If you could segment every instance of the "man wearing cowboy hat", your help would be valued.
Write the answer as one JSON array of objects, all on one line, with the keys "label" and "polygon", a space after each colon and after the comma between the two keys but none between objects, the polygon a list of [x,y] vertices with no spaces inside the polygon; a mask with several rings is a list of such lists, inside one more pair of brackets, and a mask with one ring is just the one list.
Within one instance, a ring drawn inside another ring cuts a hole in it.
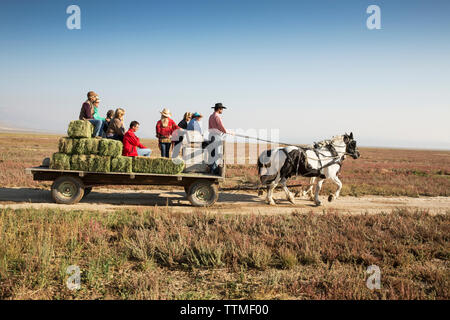
[{"label": "man wearing cowboy hat", "polygon": [[161,153],[161,157],[169,157],[170,149],[172,142],[171,138],[172,134],[175,130],[179,129],[178,125],[171,119],[171,115],[170,111],[165,107],[161,112],[161,119],[157,122],[156,127],[156,135],[159,141],[159,146]]},{"label": "man wearing cowboy hat", "polygon": [[[213,114],[209,118],[209,123],[210,141],[207,143],[210,144],[217,140],[215,139],[221,139],[222,134],[230,134],[234,135],[234,133],[227,131],[223,125],[222,121],[219,115],[221,115],[226,107],[221,103],[216,103],[214,107],[212,107],[214,110]],[[210,168],[212,173],[216,174],[220,174],[219,166],[219,162],[220,164],[223,155],[219,154],[215,161],[211,164]],[[211,151],[211,157],[215,158],[216,148]],[[220,148],[217,152],[221,152]]]},{"label": "man wearing cowboy hat", "polygon": [[224,126],[223,127],[222,121],[219,115],[221,115],[226,107],[221,104],[223,103],[216,103],[214,107],[212,107],[214,110],[213,114],[209,117],[209,130],[217,130],[222,133],[227,133],[227,131]]}]

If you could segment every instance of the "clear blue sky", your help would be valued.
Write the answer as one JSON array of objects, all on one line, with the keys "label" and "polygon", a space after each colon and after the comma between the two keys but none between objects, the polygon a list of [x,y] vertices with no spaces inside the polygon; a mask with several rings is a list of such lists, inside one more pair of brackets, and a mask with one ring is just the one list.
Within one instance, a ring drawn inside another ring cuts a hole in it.
[{"label": "clear blue sky", "polygon": [[[1,125],[64,132],[69,121],[76,118],[87,91],[94,90],[101,96],[101,112],[121,106],[126,109],[126,122],[140,120],[142,137],[154,137],[154,127],[162,107],[170,108],[177,122],[185,111],[197,111],[205,115],[204,126],[214,102],[222,102],[229,107],[222,118],[229,129],[280,129],[280,140],[296,143],[308,143],[352,130],[360,145],[450,149],[450,1],[398,1],[355,0],[337,1],[232,0],[100,1],[63,0],[45,1],[1,0],[0,5],[0,95]],[[66,9],[71,3],[81,7],[81,30],[67,30],[66,25]],[[367,30],[366,25],[366,9],[371,3],[381,7],[381,30]]]}]

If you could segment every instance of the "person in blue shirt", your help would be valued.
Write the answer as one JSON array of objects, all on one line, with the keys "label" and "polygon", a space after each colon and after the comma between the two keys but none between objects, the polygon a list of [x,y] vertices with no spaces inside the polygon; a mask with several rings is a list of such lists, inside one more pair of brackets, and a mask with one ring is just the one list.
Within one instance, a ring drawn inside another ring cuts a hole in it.
[{"label": "person in blue shirt", "polygon": [[201,120],[202,116],[202,115],[197,112],[195,112],[192,116],[192,118],[188,124],[187,126],[187,130],[192,130],[197,131],[201,134],[203,134],[201,126],[199,121]]}]

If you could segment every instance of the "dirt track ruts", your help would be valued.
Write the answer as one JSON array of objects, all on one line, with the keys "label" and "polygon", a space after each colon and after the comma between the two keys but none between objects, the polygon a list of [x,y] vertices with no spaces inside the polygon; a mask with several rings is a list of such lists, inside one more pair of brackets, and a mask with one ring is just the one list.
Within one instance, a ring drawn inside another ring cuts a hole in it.
[{"label": "dirt track ruts", "polygon": [[[296,198],[296,204],[292,205],[286,200],[283,192],[276,192],[274,198],[278,205],[272,206],[265,204],[264,199],[265,195],[259,196],[254,192],[221,192],[218,201],[214,206],[206,209],[210,212],[232,214],[245,214],[249,213],[262,214],[289,214],[293,212],[314,212],[321,213],[325,211],[333,211],[350,214],[373,213],[389,212],[394,209],[401,208],[429,210],[430,213],[450,213],[450,197],[421,197],[417,198],[407,197],[387,197],[375,196],[353,197],[342,197],[330,203],[326,199],[326,195],[321,196],[322,206],[316,207],[313,202],[302,198]],[[132,190],[128,189],[122,190],[115,189],[111,190],[99,188],[94,190],[78,204],[72,205],[58,205],[52,201],[49,190],[26,188],[0,188],[0,208],[10,207],[14,209],[23,208],[49,208],[73,210],[92,210],[107,211],[130,208],[143,207],[164,207],[168,206],[174,211],[190,212],[200,209],[192,207],[186,198],[185,193],[180,190]]]}]

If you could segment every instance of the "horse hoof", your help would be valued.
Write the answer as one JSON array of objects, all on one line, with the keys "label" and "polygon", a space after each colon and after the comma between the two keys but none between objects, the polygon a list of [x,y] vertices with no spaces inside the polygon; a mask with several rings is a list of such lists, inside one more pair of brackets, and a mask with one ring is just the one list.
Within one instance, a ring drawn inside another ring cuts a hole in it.
[{"label": "horse hoof", "polygon": [[328,200],[330,202],[332,202],[334,198],[334,196],[333,195],[329,195]]},{"label": "horse hoof", "polygon": [[321,206],[321,202],[319,201],[317,202],[315,202],[316,207],[317,206]]},{"label": "horse hoof", "polygon": [[259,196],[263,195],[263,191],[261,190],[258,191],[258,196]]},{"label": "horse hoof", "polygon": [[276,204],[273,200],[269,202],[269,205],[273,206],[277,205]]}]

